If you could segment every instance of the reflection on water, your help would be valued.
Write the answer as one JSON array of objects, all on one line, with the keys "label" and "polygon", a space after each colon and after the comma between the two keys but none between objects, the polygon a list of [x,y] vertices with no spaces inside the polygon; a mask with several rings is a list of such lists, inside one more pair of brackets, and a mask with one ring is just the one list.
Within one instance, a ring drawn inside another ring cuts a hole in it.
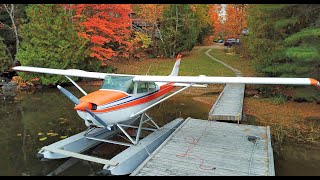
[{"label": "reflection on water", "polygon": [[274,153],[275,155],[275,169],[276,175],[281,176],[319,176],[320,174],[320,149],[315,147],[307,147],[301,146],[294,144],[285,144],[281,147],[282,149],[279,154]]},{"label": "reflection on water", "polygon": [[[5,99],[0,98],[0,118],[2,126],[0,130],[0,175],[47,175],[66,160],[55,160],[44,162],[39,161],[36,157],[36,154],[40,148],[55,142],[66,136],[71,136],[86,129],[85,125],[81,119],[73,109],[73,104],[56,89],[45,89],[32,93],[21,93],[14,97]],[[210,106],[192,100],[192,97],[184,95],[178,95],[170,99],[151,109],[148,113],[161,126],[178,117],[186,118],[190,117],[202,119],[207,119]],[[319,151],[310,151],[303,149],[306,152],[301,156],[295,156],[296,152],[302,149],[290,148],[286,154],[279,157],[275,156],[276,172],[277,175],[299,175],[305,174],[312,175],[319,174]],[[98,173],[101,169],[103,165],[92,164],[81,160],[78,164],[61,175],[99,175]],[[106,145],[104,148],[116,153],[119,148],[111,145]],[[66,87],[73,93],[78,97],[81,97],[81,93],[73,87]],[[85,86],[84,88],[88,93],[99,88],[93,87]],[[302,161],[302,157],[307,157]]]},{"label": "reflection on water", "polygon": [[[46,175],[66,160],[55,160],[47,162],[41,162],[36,158],[36,154],[40,148],[60,140],[62,136],[71,136],[86,129],[86,127],[81,119],[73,109],[74,105],[67,98],[62,95],[58,89],[45,89],[32,93],[22,93],[10,98],[7,96],[5,100],[1,97],[0,104],[0,118],[2,126],[0,130],[0,175]],[[177,117],[181,116],[186,117],[191,116],[197,118],[206,118],[209,108],[199,103],[188,103],[190,98],[177,97],[169,100],[153,108],[149,113],[161,126]],[[87,162],[81,162],[76,166],[67,171],[65,175],[91,175],[102,169],[98,168]],[[81,97],[81,93],[73,87],[66,87],[73,93],[78,97]],[[88,87],[83,87],[88,93],[99,88],[97,87]]]}]

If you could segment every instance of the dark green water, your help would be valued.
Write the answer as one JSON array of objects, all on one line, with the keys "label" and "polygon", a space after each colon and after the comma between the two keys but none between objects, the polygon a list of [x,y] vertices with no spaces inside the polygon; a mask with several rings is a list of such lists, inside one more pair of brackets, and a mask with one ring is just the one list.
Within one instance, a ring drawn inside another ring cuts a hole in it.
[{"label": "dark green water", "polygon": [[[60,140],[62,136],[71,136],[86,129],[81,119],[73,109],[73,104],[56,89],[45,89],[32,93],[21,93],[12,98],[0,96],[0,119],[1,123],[0,136],[0,175],[47,175],[66,160],[56,160],[45,162],[39,161],[36,157],[38,150],[42,147]],[[284,150],[279,157],[275,155],[276,175],[320,175],[320,155],[319,151],[306,148],[296,145],[294,146],[284,146]],[[154,119],[161,126],[178,117],[186,118],[190,117],[202,119],[207,119],[208,114],[210,107],[201,103],[192,100],[192,96],[178,95],[151,109],[149,113]],[[60,175],[99,175],[102,166],[82,161],[76,165]],[[81,93],[73,87],[67,87],[67,89],[74,93],[77,97],[81,97]],[[103,148],[111,149],[112,153],[116,153],[119,149],[107,145]],[[89,93],[99,87],[92,87],[88,86],[83,88]],[[56,136],[47,135],[46,133],[56,133]]]}]

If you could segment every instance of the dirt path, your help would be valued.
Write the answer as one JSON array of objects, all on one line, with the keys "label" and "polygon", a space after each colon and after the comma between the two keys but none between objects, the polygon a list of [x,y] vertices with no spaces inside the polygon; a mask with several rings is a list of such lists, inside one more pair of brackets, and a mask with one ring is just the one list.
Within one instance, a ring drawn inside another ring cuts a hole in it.
[{"label": "dirt path", "polygon": [[213,48],[216,48],[216,46],[211,46],[214,47],[205,52],[206,55],[215,61],[216,61],[222,64],[226,67],[231,70],[235,73],[237,77],[241,77],[241,71],[221,61],[211,56],[209,53]]}]

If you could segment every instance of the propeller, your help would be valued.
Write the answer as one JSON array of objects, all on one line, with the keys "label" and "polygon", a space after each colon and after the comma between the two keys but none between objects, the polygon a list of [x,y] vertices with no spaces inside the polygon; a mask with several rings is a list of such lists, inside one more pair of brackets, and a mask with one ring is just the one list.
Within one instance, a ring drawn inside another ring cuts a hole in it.
[{"label": "propeller", "polygon": [[[80,102],[80,100],[70,92],[64,88],[59,85],[56,87],[70,100],[75,104],[78,105]],[[98,122],[102,125],[106,127],[109,130],[111,130],[110,126],[105,123],[102,119],[97,116],[86,107],[85,109],[86,111],[87,112]]]}]

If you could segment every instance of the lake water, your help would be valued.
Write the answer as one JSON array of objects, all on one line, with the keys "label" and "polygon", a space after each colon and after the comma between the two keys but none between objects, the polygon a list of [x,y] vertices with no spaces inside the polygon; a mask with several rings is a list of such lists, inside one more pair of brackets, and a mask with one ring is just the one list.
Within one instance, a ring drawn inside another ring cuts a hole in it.
[{"label": "lake water", "polygon": [[[13,97],[7,96],[0,96],[0,118],[1,122],[0,137],[0,175],[4,176],[9,175],[47,175],[66,160],[55,160],[43,162],[36,158],[37,153],[40,148],[55,142],[63,138],[68,137],[85,130],[86,128],[81,119],[73,109],[73,103],[68,100],[59,90],[53,88],[40,90],[33,93],[29,92],[20,93]],[[320,155],[319,150],[304,147],[297,145],[285,145],[279,156],[275,156],[276,175],[320,175]],[[177,95],[170,99],[153,108],[148,112],[159,125],[163,125],[178,117],[186,118],[190,117],[202,119],[207,119],[210,106],[201,103],[193,100],[192,96],[182,95]],[[100,175],[101,165],[81,161],[74,166],[60,175]],[[108,149],[110,157],[121,151],[121,148],[110,145],[104,145],[103,149]],[[82,94],[73,87],[66,87],[79,98]],[[88,93],[99,88],[96,86],[83,86]]]}]

